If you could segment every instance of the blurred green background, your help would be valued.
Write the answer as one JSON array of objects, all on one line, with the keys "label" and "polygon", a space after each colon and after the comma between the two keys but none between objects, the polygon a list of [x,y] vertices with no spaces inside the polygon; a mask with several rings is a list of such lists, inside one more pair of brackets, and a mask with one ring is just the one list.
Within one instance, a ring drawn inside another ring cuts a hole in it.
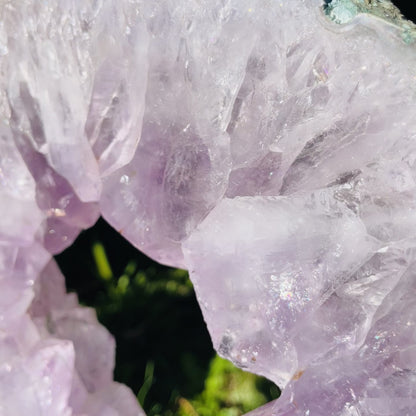
[{"label": "blurred green background", "polygon": [[159,265],[138,251],[101,219],[94,227],[82,233],[72,246],[55,258],[66,277],[68,290],[77,292],[81,303],[95,308],[100,321],[115,337],[117,342],[115,379],[126,384],[132,389],[148,416],[239,416],[277,397],[280,393],[275,385],[263,378],[244,372],[215,354],[187,272]]}]

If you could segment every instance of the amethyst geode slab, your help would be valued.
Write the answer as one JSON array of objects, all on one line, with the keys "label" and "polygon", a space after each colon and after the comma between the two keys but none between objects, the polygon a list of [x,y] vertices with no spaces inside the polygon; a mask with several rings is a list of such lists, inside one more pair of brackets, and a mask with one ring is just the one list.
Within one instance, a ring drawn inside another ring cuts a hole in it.
[{"label": "amethyst geode slab", "polygon": [[62,1],[15,1],[0,0],[0,416],[68,416],[72,415],[117,416],[138,416],[143,414],[135,396],[127,387],[113,382],[114,353],[115,347],[113,337],[96,320],[95,311],[79,306],[76,296],[66,294],[63,277],[51,259],[51,254],[59,252],[72,243],[81,229],[91,226],[98,218],[102,175],[117,169],[130,159],[140,137],[146,77],[137,77],[137,70],[146,73],[147,33],[142,19],[136,19],[138,5],[130,2]]},{"label": "amethyst geode slab", "polygon": [[79,306],[75,296],[65,294],[62,277],[50,257],[71,244],[81,230],[93,224],[100,214],[137,247],[161,263],[188,268],[216,350],[240,367],[265,376],[283,388],[282,398],[251,414],[273,416],[413,416],[416,412],[416,180],[416,31],[387,0],[331,0],[126,1],[26,0],[0,2],[0,415],[138,415],[142,412],[129,389],[112,382],[114,341],[98,323],[93,312]]}]

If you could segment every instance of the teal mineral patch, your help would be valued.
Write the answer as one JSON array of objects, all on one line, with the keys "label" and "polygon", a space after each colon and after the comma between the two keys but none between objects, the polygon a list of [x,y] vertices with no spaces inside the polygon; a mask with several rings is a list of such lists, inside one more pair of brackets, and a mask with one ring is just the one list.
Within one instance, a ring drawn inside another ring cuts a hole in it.
[{"label": "teal mineral patch", "polygon": [[328,18],[338,24],[348,24],[353,18],[359,14],[370,14],[387,22],[394,25],[402,32],[401,35],[405,43],[413,43],[416,38],[416,25],[412,22],[405,19],[398,8],[389,0],[324,0],[324,4],[323,9]]},{"label": "teal mineral patch", "polygon": [[359,10],[357,6],[349,0],[333,0],[329,2],[325,2],[324,10],[329,18],[335,22],[339,24],[343,24],[347,23],[353,19],[359,12]]}]

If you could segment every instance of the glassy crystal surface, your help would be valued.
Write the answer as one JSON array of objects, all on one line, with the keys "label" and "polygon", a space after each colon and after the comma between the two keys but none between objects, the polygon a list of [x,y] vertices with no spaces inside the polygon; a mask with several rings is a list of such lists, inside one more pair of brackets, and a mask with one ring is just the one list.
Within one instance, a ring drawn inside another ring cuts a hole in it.
[{"label": "glassy crystal surface", "polygon": [[130,160],[140,136],[147,71],[146,55],[148,34],[141,19],[137,19],[137,5],[129,2],[27,1],[15,2],[4,0],[0,2],[0,308],[0,415],[14,416],[127,415],[143,415],[135,397],[129,389],[112,381],[115,341],[96,319],[94,311],[80,307],[75,295],[66,295],[63,277],[49,258],[71,244],[81,230],[92,225],[99,216],[99,201],[101,194],[101,177],[117,169]]},{"label": "glassy crystal surface", "polygon": [[252,415],[399,416],[416,414],[415,264],[416,56],[414,27],[387,1],[343,0],[229,1],[90,1],[53,0],[45,1],[0,1],[0,320],[1,335],[0,412],[19,415],[32,408],[40,414],[136,415],[142,412],[126,387],[111,383],[114,343],[90,310],[79,307],[75,296],[66,295],[61,276],[49,256],[69,246],[81,229],[92,225],[100,214],[138,248],[161,263],[188,268],[217,352],[242,368],[266,376],[285,389],[281,398]]}]

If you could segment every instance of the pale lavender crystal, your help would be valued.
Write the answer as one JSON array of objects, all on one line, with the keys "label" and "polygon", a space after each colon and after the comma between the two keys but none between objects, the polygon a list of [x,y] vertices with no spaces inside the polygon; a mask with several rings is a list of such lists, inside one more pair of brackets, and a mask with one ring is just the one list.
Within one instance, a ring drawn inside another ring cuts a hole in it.
[{"label": "pale lavender crystal", "polygon": [[[1,3],[0,18],[5,36],[1,49],[4,56],[0,63],[0,78],[1,154],[10,154],[13,160],[2,158],[0,166],[7,177],[13,175],[8,187],[16,198],[31,200],[36,196],[38,216],[33,216],[32,227],[38,230],[37,236],[49,251],[56,253],[72,243],[81,229],[91,226],[99,216],[98,202],[101,192],[101,177],[124,165],[131,159],[140,137],[147,72],[147,34],[142,20],[137,18],[138,6],[132,2],[96,2],[58,1],[36,2],[28,0],[15,5],[7,0]],[[23,164],[27,164],[13,172],[8,168],[11,163]],[[42,228],[35,222],[42,218]],[[27,234],[16,231],[15,235]]]},{"label": "pale lavender crystal", "polygon": [[[273,3],[231,2],[204,4],[198,11],[176,3],[157,8],[147,26],[152,35],[149,47],[150,71],[141,143],[131,163],[105,179],[101,208],[105,217],[140,249],[163,262],[188,267],[214,344],[219,353],[246,369],[266,376],[287,390],[281,399],[258,414],[337,415],[379,414],[394,415],[415,413],[414,304],[408,303],[409,316],[404,320],[391,296],[416,295],[413,284],[415,204],[415,47],[407,44],[414,32],[363,13],[341,27],[324,17],[319,1]],[[373,341],[389,334],[404,334],[388,342],[389,352]],[[347,12],[360,11],[355,1]],[[218,148],[224,163],[218,167]],[[218,48],[224,52],[218,60]]]},{"label": "pale lavender crystal", "polygon": [[[2,302],[0,306],[1,328],[0,345],[0,414],[15,416],[27,414],[35,416],[106,415],[104,414],[140,416],[142,413],[133,394],[127,388],[111,381],[114,364],[114,340],[105,328],[99,324],[93,310],[79,306],[75,294],[65,294],[64,278],[52,261],[41,271],[34,270],[27,259],[38,265],[48,260],[49,256],[39,247],[30,248],[37,258],[36,262],[31,259],[31,254],[16,259],[13,281],[13,286],[18,288],[12,291],[12,285],[6,286],[7,277],[2,281]],[[39,276],[36,281],[31,280],[27,273]],[[5,298],[10,301],[5,305]]]},{"label": "pale lavender crystal", "polygon": [[[178,2],[143,2],[142,6],[151,40],[149,44],[149,73],[146,103],[141,140],[131,163],[103,180],[104,188],[100,206],[104,218],[142,251],[159,261],[167,264],[185,267],[180,244],[213,207],[226,190],[231,163],[229,137],[226,130],[234,100],[254,41],[253,22],[236,10],[241,19],[238,27],[233,20],[222,25],[220,15],[224,11],[221,5],[206,0],[199,4],[182,4]],[[208,19],[208,11],[217,17]]]},{"label": "pale lavender crystal", "polygon": [[68,368],[71,374],[70,383],[61,383],[70,392],[68,404],[74,414],[103,415],[108,414],[134,416],[139,416],[143,413],[139,410],[137,400],[128,388],[112,381],[112,377],[114,366],[115,344],[113,338],[104,327],[99,324],[94,309],[80,307],[75,294],[66,294],[65,290],[64,279],[54,262],[50,262],[40,275],[34,287],[35,297],[29,310],[29,314],[37,328],[43,338],[51,338],[70,342],[74,352],[73,365]]},{"label": "pale lavender crystal", "polygon": [[[220,353],[241,367],[266,376],[285,389],[281,399],[254,414],[339,416],[354,415],[412,415],[416,413],[416,393],[415,214],[415,78],[416,50],[402,43],[401,31],[369,16],[359,16],[347,26],[338,29],[318,20],[311,13],[297,22],[296,33],[290,25],[262,34],[270,46],[279,44],[277,58],[261,52],[264,44],[255,47],[236,101],[237,108],[227,130],[230,135],[233,164],[226,196],[196,229],[183,244],[185,256],[214,344]],[[294,11],[287,7],[280,18],[290,22]]]},{"label": "pale lavender crystal", "polygon": [[328,365],[316,364],[307,369],[298,381],[292,381],[286,388],[281,398],[249,414],[250,416],[271,415],[287,416],[292,415],[390,416],[403,415],[410,416],[416,413],[416,377],[414,369],[416,364],[416,352],[414,342],[414,322],[416,318],[415,308],[416,304],[414,295],[416,288],[415,276],[416,266],[407,264],[407,269],[375,315],[373,320],[374,324],[368,333],[366,338],[356,353],[331,360]]},{"label": "pale lavender crystal", "polygon": [[[137,19],[137,4],[130,2],[27,1],[15,2],[4,0],[0,2],[0,308],[0,415],[15,416],[127,415],[138,416],[143,414],[135,397],[128,388],[112,381],[115,345],[112,336],[98,323],[94,311],[80,307],[75,295],[66,295],[63,278],[56,266],[50,262],[51,254],[60,251],[72,243],[81,229],[91,226],[99,216],[99,200],[101,193],[101,177],[129,161],[140,137],[147,69],[146,58],[147,34],[141,19]],[[140,66],[144,75],[138,76]]]},{"label": "pale lavender crystal", "polygon": [[164,263],[189,269],[213,342],[219,353],[247,370],[266,376],[284,388],[282,398],[251,414],[256,415],[353,416],[403,416],[416,414],[415,250],[416,198],[415,168],[416,154],[416,55],[414,26],[401,20],[388,1],[332,0],[324,13],[322,0],[140,1],[0,0],[0,415],[141,415],[137,401],[128,389],[112,382],[114,340],[98,323],[93,311],[79,306],[75,296],[66,294],[61,274],[49,257],[72,243],[80,230],[93,224],[100,213],[141,251]]}]

